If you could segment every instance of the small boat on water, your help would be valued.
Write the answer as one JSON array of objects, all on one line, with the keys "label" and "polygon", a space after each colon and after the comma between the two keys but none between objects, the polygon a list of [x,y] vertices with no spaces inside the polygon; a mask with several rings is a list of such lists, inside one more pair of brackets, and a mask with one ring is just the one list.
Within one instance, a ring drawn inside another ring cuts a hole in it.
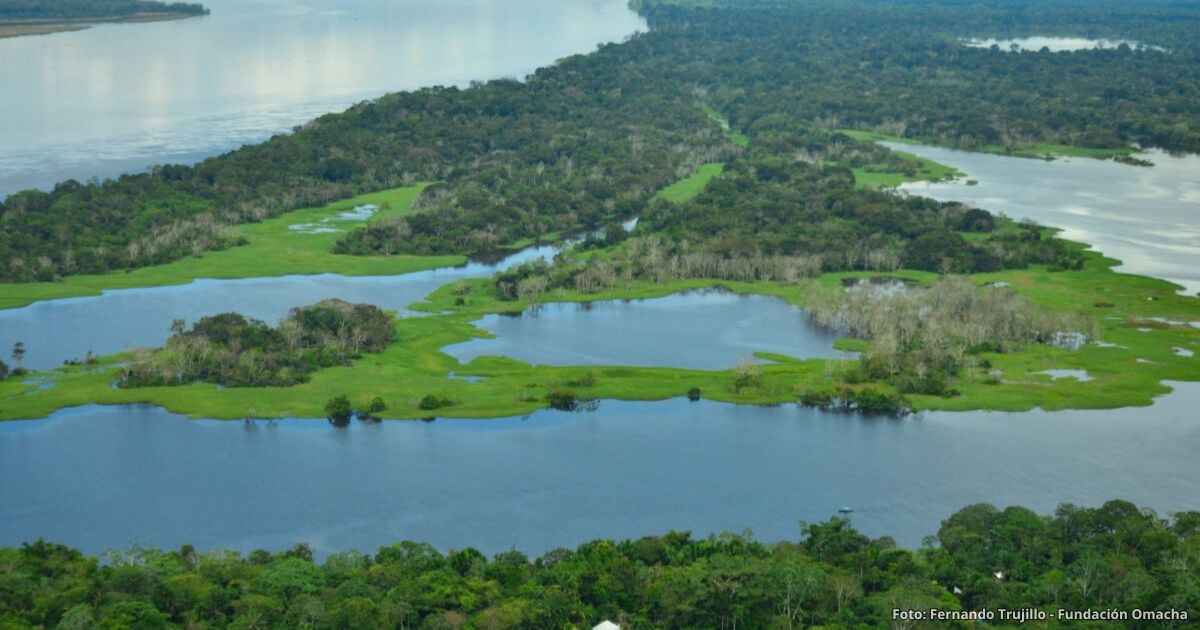
[{"label": "small boat on water", "polygon": [[844,514],[848,514],[854,512],[853,508],[847,507],[843,507],[838,509],[838,512]]}]

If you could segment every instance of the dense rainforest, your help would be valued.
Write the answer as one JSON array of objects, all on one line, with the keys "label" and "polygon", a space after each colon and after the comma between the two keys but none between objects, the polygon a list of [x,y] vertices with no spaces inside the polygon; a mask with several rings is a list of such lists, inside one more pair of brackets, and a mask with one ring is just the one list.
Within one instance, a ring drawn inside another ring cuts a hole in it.
[{"label": "dense rainforest", "polygon": [[[968,506],[944,521],[935,536],[917,552],[899,548],[887,537],[871,539],[855,530],[848,518],[801,525],[800,541],[764,544],[747,535],[726,534],[695,540],[686,531],[619,542],[597,539],[573,550],[555,549],[534,560],[513,549],[488,558],[470,546],[443,554],[427,544],[400,542],[367,554],[354,551],[335,553],[316,563],[307,544],[279,553],[198,552],[188,545],[176,551],[139,548],[106,554],[103,561],[43,540],[0,550],[0,628],[114,628],[589,628],[607,618],[627,628],[775,628],[825,627],[969,628],[978,621],[923,622],[895,619],[894,609],[964,611],[1037,609],[1047,615],[1036,627],[1188,627],[1200,612],[1200,512],[1181,513],[1168,520],[1121,500],[1094,509],[1062,504],[1052,517],[1018,507]],[[1129,616],[1116,624],[1059,621],[1059,611],[1090,611],[1118,610]],[[993,627],[1019,627],[1017,622],[992,621]]]},{"label": "dense rainforest", "polygon": [[107,18],[119,16],[130,16],[147,13],[170,13],[200,15],[208,12],[200,3],[164,2],[145,0],[6,0],[0,4],[0,20],[68,20],[94,18]]},{"label": "dense rainforest", "polygon": [[[1044,2],[867,0],[798,2],[763,1],[689,5],[652,1],[636,3],[653,30],[539,70],[522,82],[509,80],[388,95],[318,119],[286,135],[190,166],[170,165],[104,182],[65,181],[49,192],[27,191],[9,196],[0,207],[0,280],[31,281],[150,265],[238,244],[226,227],[360,193],[420,181],[436,181],[419,200],[420,213],[353,233],[336,246],[341,253],[464,253],[599,225],[639,213],[656,190],[705,162],[723,161],[737,174],[771,163],[786,172],[808,167],[845,168],[837,154],[856,142],[831,131],[840,128],[870,129],[958,147],[1016,150],[1039,142],[1111,148],[1136,143],[1184,151],[1200,150],[1200,35],[1200,7],[1193,2],[1133,2],[1115,9],[1103,0]],[[961,38],[1037,34],[1131,39],[1161,48],[1020,52],[968,47]],[[818,235],[794,241],[821,255],[866,237],[900,249],[905,244],[859,224],[833,243]],[[733,142],[705,112],[718,111],[750,142],[746,150]],[[904,212],[903,201],[882,198],[849,200]],[[833,188],[847,188],[843,177],[820,175]],[[765,241],[753,247],[765,256],[781,244]],[[862,144],[858,152],[883,151]]]}]

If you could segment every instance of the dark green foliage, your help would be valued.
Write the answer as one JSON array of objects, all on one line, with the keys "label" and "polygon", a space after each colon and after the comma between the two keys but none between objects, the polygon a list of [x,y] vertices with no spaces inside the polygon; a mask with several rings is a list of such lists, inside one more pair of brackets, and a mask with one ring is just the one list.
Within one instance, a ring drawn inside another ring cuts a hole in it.
[{"label": "dark green foliage", "polygon": [[10,372],[9,367],[4,361],[0,360],[0,381],[4,380],[8,378]]},{"label": "dark green foliage", "polygon": [[[944,253],[904,245],[931,230],[929,207],[850,191],[852,168],[914,170],[886,151],[821,131],[830,127],[868,128],[965,148],[1023,149],[1040,142],[1115,148],[1133,142],[1176,150],[1200,150],[1199,9],[1189,2],[1112,4],[1101,0],[1073,0],[1070,4],[996,1],[920,3],[898,0],[816,0],[802,3],[763,1],[695,9],[674,3],[638,2],[653,31],[540,70],[523,83],[503,79],[465,89],[439,88],[389,95],[313,121],[295,133],[189,166],[167,166],[101,183],[62,182],[48,193],[28,191],[10,196],[0,207],[0,281],[29,281],[151,265],[239,243],[226,227],[361,193],[422,181],[438,181],[418,201],[424,212],[371,224],[348,235],[337,246],[340,253],[463,253],[579,229],[596,229],[640,212],[654,192],[707,161],[729,161],[733,173],[717,196],[683,212],[659,209],[660,226],[706,242],[702,250],[733,257],[748,252],[819,254],[826,269],[861,267],[863,252],[877,252],[889,265],[898,253],[928,269],[982,270],[1056,258],[1044,245],[1012,242],[1018,256],[996,261],[984,246],[968,246],[942,233],[919,245],[950,245]],[[1169,50],[1012,53],[966,47],[958,39],[1033,33],[1137,39]],[[748,155],[721,134],[699,106],[710,105],[750,140]],[[937,227],[987,231],[987,220],[976,213]],[[610,245],[625,235],[609,228],[603,239]],[[741,191],[750,196],[734,206],[724,205]],[[1073,270],[1075,259],[1057,265]]]},{"label": "dark green foliage", "polygon": [[911,410],[908,401],[901,395],[882,392],[872,387],[853,388],[839,385],[832,392],[816,390],[805,391],[800,397],[800,403],[807,406],[820,408],[824,410],[855,411],[865,414],[892,415],[905,415]]},{"label": "dark green foliage", "polygon": [[181,321],[172,326],[173,333],[162,350],[140,353],[122,369],[117,382],[122,387],[176,385],[194,382],[207,382],[236,387],[287,386],[306,381],[311,373],[320,368],[345,364],[365,352],[380,352],[394,337],[394,318],[374,306],[331,299],[306,307],[293,309],[277,328],[233,312],[202,318],[186,332]]},{"label": "dark green foliage", "polygon": [[144,0],[4,0],[0,5],[0,20],[31,20],[100,18],[130,16],[141,13],[160,13],[205,14],[209,12],[201,4],[178,2],[163,2]]},{"label": "dark green foliage", "polygon": [[[317,564],[306,545],[280,553],[257,551],[243,557],[225,552],[199,553],[187,546],[174,553],[145,548],[113,554],[104,565],[71,549],[42,541],[0,551],[0,627],[205,627],[430,628],[434,627],[531,628],[590,627],[607,617],[631,627],[696,628],[890,627],[895,606],[960,610],[1037,608],[1049,611],[1052,628],[1056,610],[1107,609],[1187,612],[1189,623],[1128,622],[1124,628],[1186,627],[1200,612],[1199,572],[1191,561],[1200,543],[1200,513],[1184,512],[1167,521],[1126,501],[1111,501],[1096,509],[1064,504],[1050,517],[1019,507],[968,506],[943,521],[930,546],[915,551],[898,548],[889,537],[873,539],[855,530],[848,518],[801,524],[799,540],[768,544],[728,533],[695,540],[687,531],[623,541],[595,540],[573,550],[555,549],[534,560],[513,549],[489,558],[470,546],[444,555],[429,545],[403,542],[381,548],[373,557],[354,552],[333,554]],[[972,622],[935,627],[975,628]]]},{"label": "dark green foliage", "polygon": [[456,403],[452,400],[444,396],[434,394],[430,394],[423,397],[418,404],[418,408],[422,410],[436,410],[452,406]]},{"label": "dark green foliage", "polygon": [[328,420],[335,424],[344,426],[350,419],[353,412],[353,407],[347,395],[338,395],[328,400],[325,406],[325,410]]},{"label": "dark green foliage", "polygon": [[576,394],[572,391],[566,390],[555,390],[547,394],[546,400],[551,408],[566,411],[571,411],[576,410],[579,406],[580,401]]},{"label": "dark green foliage", "polygon": [[387,405],[381,397],[376,396],[371,401],[368,407],[367,411],[371,413],[379,413],[384,411],[387,409]]},{"label": "dark green foliage", "polygon": [[687,396],[690,401],[697,401],[701,399],[702,393],[700,388],[696,387],[692,387],[687,391]]}]

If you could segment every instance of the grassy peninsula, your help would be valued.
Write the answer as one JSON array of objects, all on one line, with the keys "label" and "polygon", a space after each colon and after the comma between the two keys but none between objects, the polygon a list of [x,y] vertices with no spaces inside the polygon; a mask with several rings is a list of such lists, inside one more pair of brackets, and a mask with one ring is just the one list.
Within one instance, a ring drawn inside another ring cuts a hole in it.
[{"label": "grassy peninsula", "polygon": [[0,5],[0,38],[83,30],[95,24],[117,22],[145,22],[181,19],[208,14],[208,10],[199,4],[176,2],[172,3],[142,0],[8,0]]}]

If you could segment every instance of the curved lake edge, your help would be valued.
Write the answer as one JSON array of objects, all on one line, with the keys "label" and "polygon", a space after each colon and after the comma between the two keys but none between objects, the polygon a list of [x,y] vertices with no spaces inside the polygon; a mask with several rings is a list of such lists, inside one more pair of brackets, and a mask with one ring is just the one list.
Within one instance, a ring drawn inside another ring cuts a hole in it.
[{"label": "curved lake edge", "polygon": [[[355,400],[380,394],[389,400],[385,418],[424,418],[432,414],[417,404],[424,395],[433,394],[461,403],[432,415],[479,418],[519,415],[545,407],[548,394],[572,382],[595,381],[578,387],[579,399],[656,400],[680,397],[697,387],[705,398],[723,402],[762,404],[794,403],[807,388],[832,385],[829,359],[801,359],[762,366],[764,385],[754,390],[731,390],[732,371],[618,366],[536,366],[507,358],[478,358],[465,365],[440,351],[445,346],[487,335],[471,323],[489,313],[521,312],[532,305],[526,301],[500,302],[487,291],[492,279],[484,277],[445,284],[411,309],[435,314],[396,320],[400,341],[349,366],[319,370],[311,382],[287,388],[225,388],[204,383],[162,388],[114,389],[110,385],[121,354],[103,358],[98,369],[83,365],[33,373],[21,381],[0,383],[0,419],[43,418],[58,409],[88,404],[150,403],[192,417],[239,419],[250,417],[320,417],[323,403],[335,395],[348,394]],[[1195,346],[1200,330],[1186,318],[1194,315],[1194,298],[1179,298],[1165,281],[1112,272],[1112,261],[1089,251],[1086,271],[1052,274],[1043,269],[1007,271],[973,277],[977,283],[1004,282],[1021,286],[1040,300],[1079,302],[1070,292],[1083,290],[1083,300],[1092,300],[1097,286],[1125,290],[1127,319],[1103,318],[1105,344],[1089,345],[1075,353],[1039,346],[1030,351],[989,357],[1013,379],[1000,385],[975,378],[962,386],[960,397],[909,396],[913,409],[1023,411],[1034,409],[1105,409],[1152,404],[1154,398],[1171,390],[1162,382],[1200,380],[1193,358],[1176,352],[1174,348]],[[811,285],[700,280],[648,283],[592,294],[570,294],[548,297],[546,301],[570,303],[651,298],[718,286],[735,293],[766,295],[803,307],[805,288],[880,274],[858,272],[823,275]],[[1097,377],[1087,381],[1036,376],[1047,369],[1082,369]],[[933,274],[902,272],[891,275],[918,281],[931,279]],[[456,304],[461,286],[472,288],[471,303]],[[1146,292],[1156,297],[1147,307]],[[1148,322],[1155,328],[1130,326]],[[46,388],[47,376],[56,384]]]}]

